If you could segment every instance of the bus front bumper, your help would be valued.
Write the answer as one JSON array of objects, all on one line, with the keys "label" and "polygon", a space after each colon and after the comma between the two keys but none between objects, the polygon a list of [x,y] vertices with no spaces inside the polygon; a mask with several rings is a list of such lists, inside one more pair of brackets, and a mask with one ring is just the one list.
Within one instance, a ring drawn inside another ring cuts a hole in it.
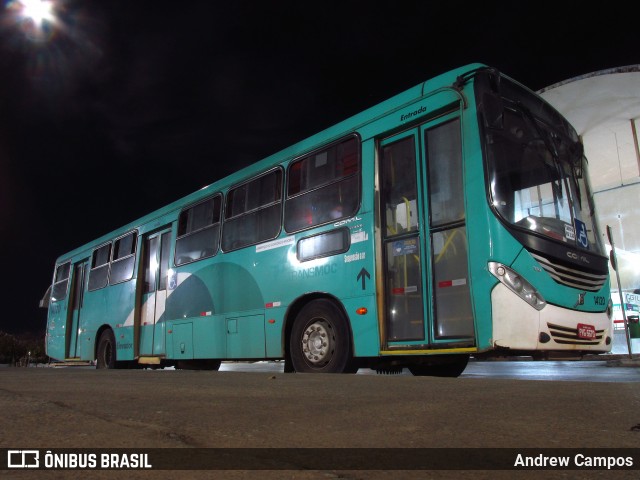
[{"label": "bus front bumper", "polygon": [[582,312],[547,304],[540,312],[522,300],[502,284],[497,284],[492,293],[493,338],[492,343],[495,348],[522,351],[563,351],[603,353],[612,350],[612,322],[606,312]]}]

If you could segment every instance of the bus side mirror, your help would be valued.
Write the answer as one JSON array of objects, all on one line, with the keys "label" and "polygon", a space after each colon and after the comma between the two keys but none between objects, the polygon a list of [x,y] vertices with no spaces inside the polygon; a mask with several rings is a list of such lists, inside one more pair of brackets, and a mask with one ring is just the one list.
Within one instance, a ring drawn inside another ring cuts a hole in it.
[{"label": "bus side mirror", "polygon": [[609,242],[611,246],[611,249],[609,254],[610,264],[614,271],[617,271],[617,265],[615,253],[615,249],[613,241],[613,237],[611,227],[607,225],[606,227],[606,231]]}]

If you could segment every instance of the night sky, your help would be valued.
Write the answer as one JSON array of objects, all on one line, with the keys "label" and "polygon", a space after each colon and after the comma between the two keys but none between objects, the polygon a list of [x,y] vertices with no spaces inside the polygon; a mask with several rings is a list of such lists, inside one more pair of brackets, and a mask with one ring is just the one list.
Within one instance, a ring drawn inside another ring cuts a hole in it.
[{"label": "night sky", "polygon": [[446,70],[477,61],[494,66],[535,90],[575,76],[607,68],[640,63],[636,19],[626,2],[590,10],[585,2],[530,2],[340,1],[204,1],[176,2],[132,0],[84,1],[55,1],[56,21],[38,32],[31,21],[19,17],[16,2],[1,2],[0,25],[0,249],[2,258],[0,330],[11,332],[45,332],[46,312],[36,307],[51,280],[56,257],[91,240]]}]

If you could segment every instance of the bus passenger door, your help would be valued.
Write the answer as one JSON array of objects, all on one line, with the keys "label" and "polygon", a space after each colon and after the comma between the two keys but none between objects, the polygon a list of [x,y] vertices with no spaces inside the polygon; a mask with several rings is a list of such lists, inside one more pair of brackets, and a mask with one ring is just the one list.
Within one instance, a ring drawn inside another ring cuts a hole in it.
[{"label": "bus passenger door", "polygon": [[148,355],[157,355],[165,352],[164,335],[159,331],[163,326],[158,322],[164,314],[167,296],[167,278],[169,262],[170,231],[163,231],[145,237],[143,257],[143,272],[142,276],[144,283],[142,289],[140,320],[139,354],[143,356]]},{"label": "bus passenger door", "polygon": [[455,347],[471,347],[475,345],[475,336],[468,263],[468,246],[464,194],[464,181],[461,134],[461,124],[459,116],[436,124],[424,125],[420,131],[426,192],[425,199],[425,212],[428,212],[428,236],[427,240],[430,247],[430,297],[432,301],[432,311],[433,323],[431,332],[435,346],[440,348]]},{"label": "bus passenger door", "polygon": [[475,344],[468,275],[467,252],[463,194],[462,165],[459,119],[453,121],[428,124],[386,139],[379,144],[380,239],[383,264],[384,318],[381,330],[383,348],[390,350],[444,349]]},{"label": "bus passenger door", "polygon": [[420,192],[418,187],[417,162],[419,155],[419,144],[416,130],[389,138],[381,143],[379,159],[379,174],[381,229],[381,242],[384,270],[384,332],[383,345],[388,346],[402,344],[428,343],[426,332],[428,309],[424,308],[424,286],[423,235],[420,230],[421,204]]},{"label": "bus passenger door", "polygon": [[88,260],[84,260],[75,264],[74,267],[70,301],[71,307],[67,320],[65,340],[65,358],[70,359],[78,357],[78,341],[80,325],[81,310],[83,305],[85,285],[85,278],[88,267]]}]

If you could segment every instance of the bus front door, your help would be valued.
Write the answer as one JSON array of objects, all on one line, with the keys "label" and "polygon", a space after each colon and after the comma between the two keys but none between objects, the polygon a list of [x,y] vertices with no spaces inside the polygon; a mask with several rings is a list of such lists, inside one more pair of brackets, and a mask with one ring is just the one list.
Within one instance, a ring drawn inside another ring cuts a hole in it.
[{"label": "bus front door", "polygon": [[388,138],[380,143],[379,160],[379,178],[383,272],[384,310],[382,345],[389,350],[447,350],[459,347],[472,347],[475,343],[474,325],[471,304],[463,189],[462,154],[459,119],[454,117],[446,121],[440,120]]},{"label": "bus front door", "polygon": [[143,262],[143,276],[144,282],[142,290],[139,336],[139,356],[146,356],[157,355],[165,353],[164,333],[160,330],[164,327],[164,322],[160,322],[165,310],[167,295],[167,278],[169,262],[170,236],[170,231],[164,231],[147,236],[144,243]]},{"label": "bus front door", "polygon": [[85,285],[85,278],[88,267],[88,260],[82,260],[74,265],[70,302],[71,308],[67,318],[65,341],[65,359],[71,359],[78,358],[78,338],[80,334],[81,322],[80,324],[81,310],[83,305]]}]

